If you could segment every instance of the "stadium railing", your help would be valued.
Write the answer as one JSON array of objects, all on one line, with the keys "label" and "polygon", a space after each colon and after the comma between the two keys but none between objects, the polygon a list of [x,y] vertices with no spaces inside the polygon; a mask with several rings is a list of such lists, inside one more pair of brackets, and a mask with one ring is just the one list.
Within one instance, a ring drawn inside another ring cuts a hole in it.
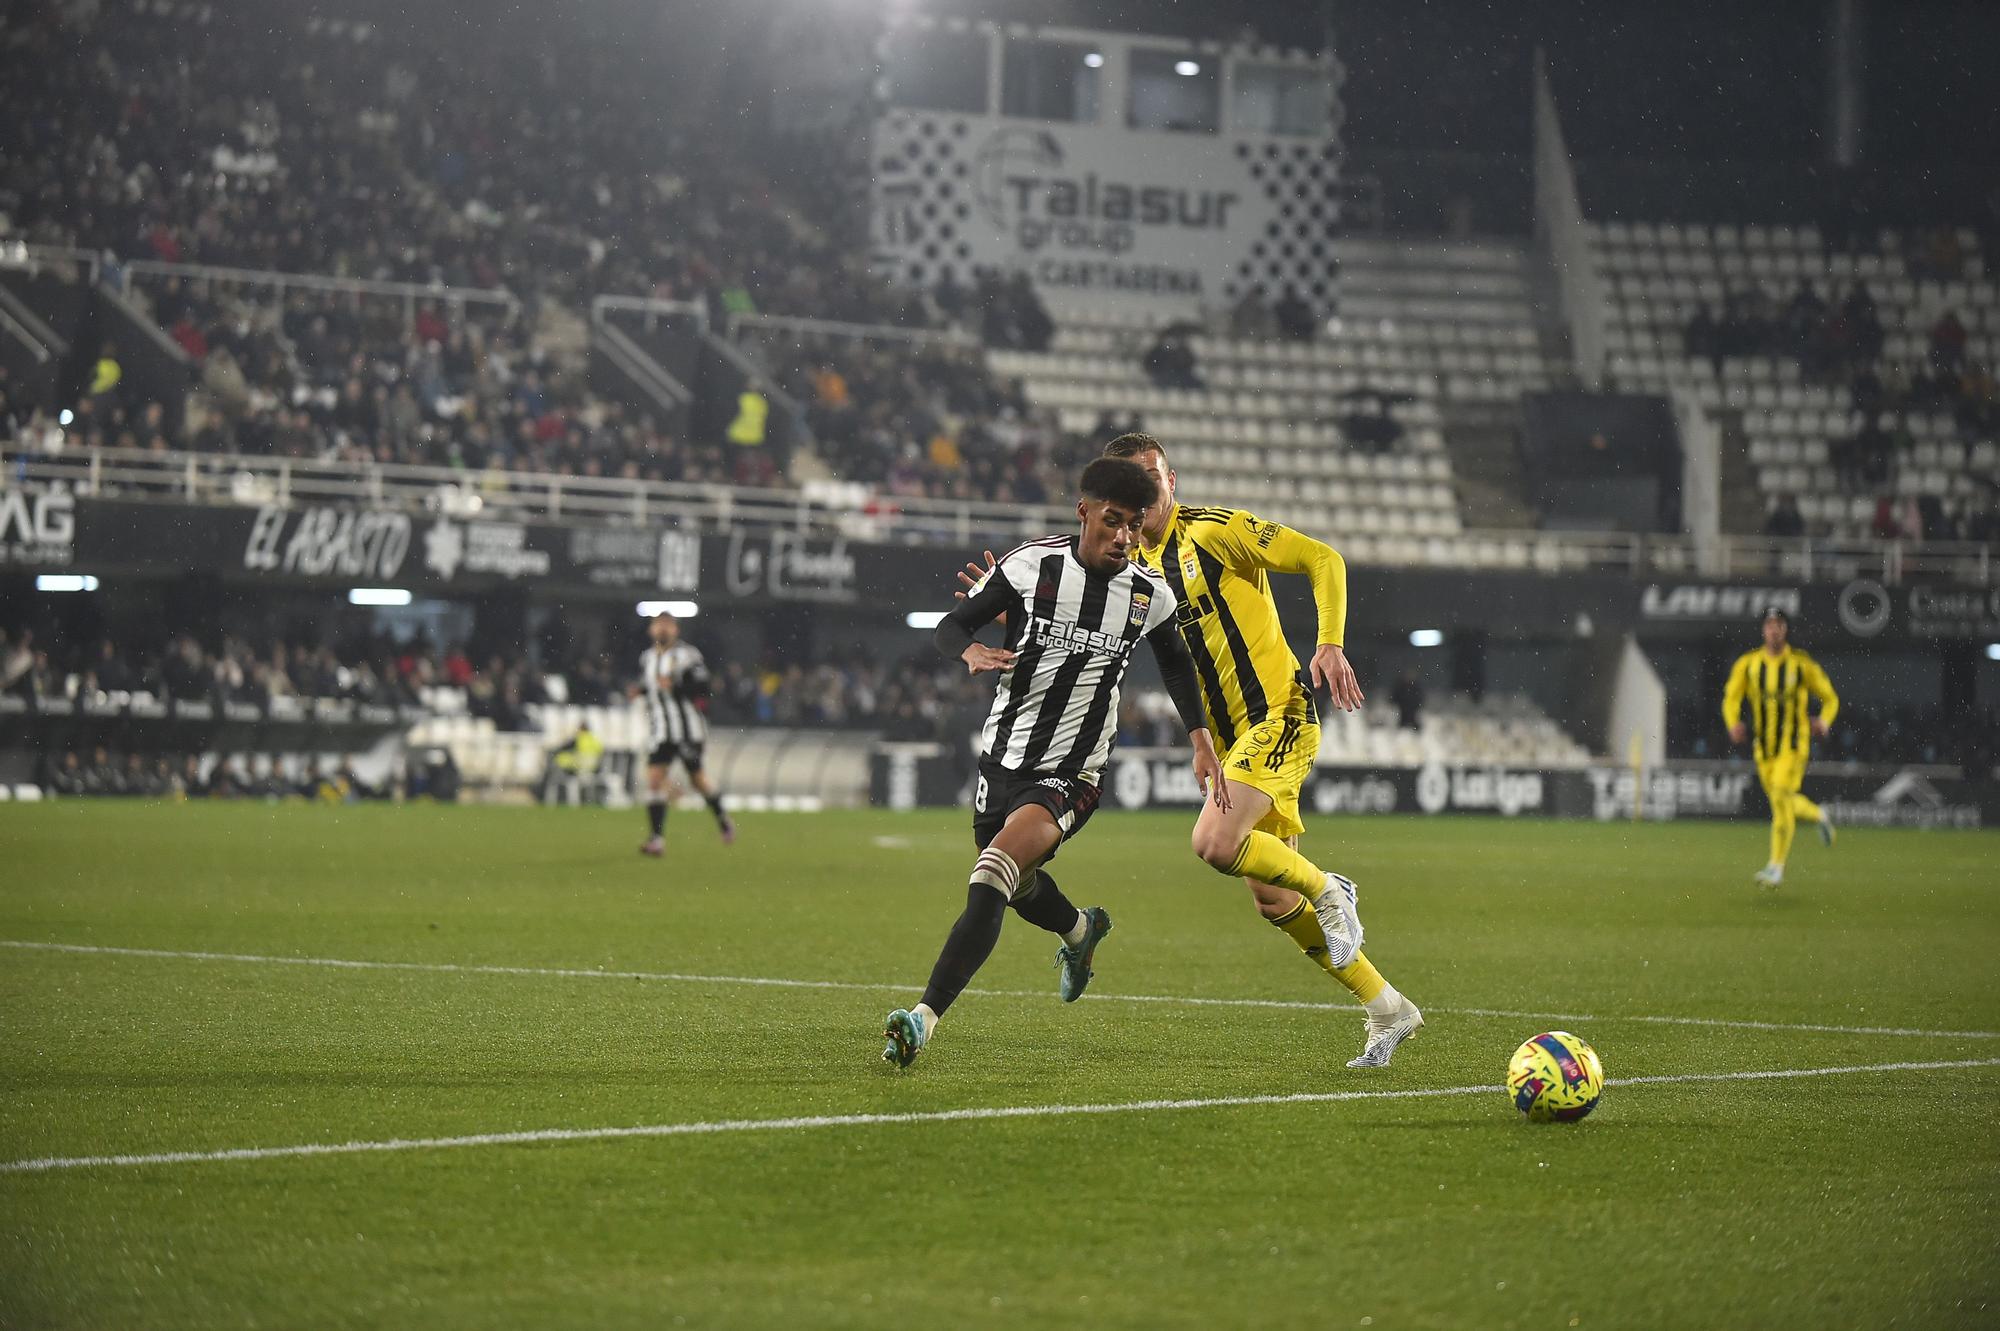
[{"label": "stadium railing", "polygon": [[[703,532],[777,529],[887,544],[974,547],[979,543],[1069,530],[1075,521],[1073,508],[877,496],[864,487],[830,482],[789,489],[657,482],[395,464],[348,464],[237,455],[106,449],[45,451],[9,444],[0,448],[1,486],[61,486],[80,496],[172,503],[277,505],[342,503],[508,520],[668,526]],[[1872,578],[1890,586],[1918,578],[1988,586],[1995,580],[1994,551],[1988,545],[1734,536],[1720,540],[1709,557],[1698,559],[1690,539],[1680,535],[1514,529],[1423,537],[1333,538],[1354,564],[1507,570],[1548,574],[1592,572],[1649,577],[1785,578],[1804,582]]]},{"label": "stadium railing", "polygon": [[474,288],[326,276],[218,266],[139,260],[118,263],[120,293],[130,293],[134,279],[177,280],[202,286],[244,287],[281,293],[287,290],[327,292],[402,300],[406,307],[406,321],[413,321],[418,302],[489,304],[517,308],[521,301],[505,288]]}]

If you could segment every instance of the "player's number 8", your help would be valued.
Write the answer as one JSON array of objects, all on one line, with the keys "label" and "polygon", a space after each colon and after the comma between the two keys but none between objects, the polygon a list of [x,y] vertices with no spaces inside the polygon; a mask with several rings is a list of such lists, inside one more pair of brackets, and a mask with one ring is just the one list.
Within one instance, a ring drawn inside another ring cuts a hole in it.
[{"label": "player's number 8", "polygon": [[986,809],[988,796],[988,784],[987,779],[983,774],[978,777],[975,792],[975,798],[974,805],[975,811],[983,813]]}]

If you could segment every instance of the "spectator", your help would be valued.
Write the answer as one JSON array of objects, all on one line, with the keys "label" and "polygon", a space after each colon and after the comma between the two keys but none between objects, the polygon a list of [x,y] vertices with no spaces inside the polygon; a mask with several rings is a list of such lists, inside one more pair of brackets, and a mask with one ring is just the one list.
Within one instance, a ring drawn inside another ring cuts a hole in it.
[{"label": "spectator", "polygon": [[1161,330],[1143,358],[1143,366],[1152,382],[1158,387],[1199,391],[1204,387],[1197,371],[1197,362],[1190,338],[1190,326],[1180,321],[1168,325]]},{"label": "spectator", "polygon": [[1773,506],[1765,525],[1765,534],[1774,538],[1791,539],[1803,537],[1806,531],[1804,519],[1795,498],[1790,495],[1781,495]]},{"label": "spectator", "polygon": [[1406,667],[1401,673],[1391,691],[1391,702],[1397,708],[1399,728],[1415,731],[1420,730],[1420,713],[1425,700],[1425,692],[1414,670]]},{"label": "spectator", "polygon": [[1238,340],[1257,341],[1271,341],[1278,336],[1278,324],[1276,313],[1264,302],[1262,287],[1247,288],[1230,313],[1229,322],[1230,335]]},{"label": "spectator", "polygon": [[1968,332],[1954,310],[1946,310],[1932,326],[1929,333],[1930,355],[1933,371],[1940,375],[1955,374],[1964,361]]},{"label": "spectator", "polygon": [[1318,329],[1318,320],[1312,308],[1294,287],[1287,285],[1273,311],[1279,332],[1284,339],[1295,342],[1310,343],[1315,339]]}]

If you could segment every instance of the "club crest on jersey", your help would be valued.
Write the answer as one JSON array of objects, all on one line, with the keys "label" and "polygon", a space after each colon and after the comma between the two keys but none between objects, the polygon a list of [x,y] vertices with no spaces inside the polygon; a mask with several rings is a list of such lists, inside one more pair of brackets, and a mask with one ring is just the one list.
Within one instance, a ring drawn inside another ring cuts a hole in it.
[{"label": "club crest on jersey", "polygon": [[1181,565],[1183,574],[1186,581],[1191,583],[1197,581],[1201,575],[1198,560],[1192,552],[1182,557]]},{"label": "club crest on jersey", "polygon": [[1134,626],[1143,624],[1147,616],[1150,603],[1150,596],[1145,593],[1133,593],[1129,618],[1129,623]]}]

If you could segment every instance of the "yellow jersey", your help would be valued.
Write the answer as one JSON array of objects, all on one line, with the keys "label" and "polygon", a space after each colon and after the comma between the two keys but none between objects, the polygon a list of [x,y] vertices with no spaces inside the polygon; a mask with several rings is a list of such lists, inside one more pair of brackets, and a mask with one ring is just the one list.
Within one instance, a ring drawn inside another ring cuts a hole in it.
[{"label": "yellow jersey", "polygon": [[1308,719],[1315,719],[1310,682],[1286,642],[1268,578],[1270,571],[1304,573],[1311,579],[1318,611],[1317,642],[1343,645],[1346,614],[1345,564],[1340,555],[1323,543],[1241,510],[1177,505],[1171,510],[1161,544],[1140,550],[1139,563],[1163,576],[1179,600],[1178,622],[1198,672],[1206,711],[1218,750],[1226,752],[1239,736],[1272,715],[1283,716],[1302,707]]},{"label": "yellow jersey", "polygon": [[1734,663],[1727,681],[1722,707],[1724,725],[1734,726],[1744,703],[1749,702],[1755,739],[1755,756],[1759,762],[1778,757],[1806,755],[1810,741],[1808,697],[1820,699],[1819,719],[1830,725],[1839,711],[1839,700],[1824,670],[1804,652],[1789,646],[1774,657],[1760,647],[1744,654]]}]

